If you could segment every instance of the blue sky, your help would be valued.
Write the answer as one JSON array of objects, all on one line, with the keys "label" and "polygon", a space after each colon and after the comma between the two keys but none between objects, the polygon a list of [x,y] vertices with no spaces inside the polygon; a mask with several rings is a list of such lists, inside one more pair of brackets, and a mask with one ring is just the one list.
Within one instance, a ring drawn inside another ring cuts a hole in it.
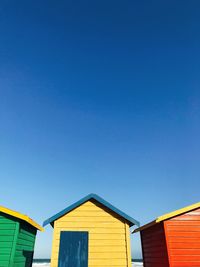
[{"label": "blue sky", "polygon": [[[200,145],[200,74],[200,34],[199,1],[100,1],[10,1],[2,0],[0,6],[0,156],[1,204],[29,215],[40,223],[47,218],[91,192],[98,194],[143,224],[162,214],[199,201]],[[35,251],[35,257],[50,257],[52,230],[47,226],[46,232],[38,235]],[[132,236],[134,257],[140,255],[139,238]]]}]

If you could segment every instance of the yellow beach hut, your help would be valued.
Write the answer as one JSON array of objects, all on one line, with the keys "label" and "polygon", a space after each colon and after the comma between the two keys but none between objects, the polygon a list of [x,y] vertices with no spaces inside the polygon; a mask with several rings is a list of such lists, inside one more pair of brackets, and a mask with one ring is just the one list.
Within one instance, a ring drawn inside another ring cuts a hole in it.
[{"label": "yellow beach hut", "polygon": [[130,227],[134,225],[139,225],[139,222],[129,216],[106,201],[95,194],[90,194],[45,221],[42,225],[52,224],[50,225],[54,228],[51,263],[51,267],[110,267],[131,267],[130,231]]}]

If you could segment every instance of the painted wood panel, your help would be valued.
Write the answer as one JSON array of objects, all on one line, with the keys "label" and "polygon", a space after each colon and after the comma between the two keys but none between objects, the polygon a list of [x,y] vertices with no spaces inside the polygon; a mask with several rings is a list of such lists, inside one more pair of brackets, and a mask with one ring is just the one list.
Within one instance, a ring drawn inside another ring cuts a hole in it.
[{"label": "painted wood panel", "polygon": [[141,230],[142,250],[144,263],[144,267],[169,267],[168,257],[167,252],[166,242],[164,234],[164,228],[163,223],[160,223],[153,226],[142,231]]},{"label": "painted wood panel", "polygon": [[60,237],[60,247],[59,254],[58,267],[88,267],[88,232],[76,231],[62,231]]},{"label": "painted wood panel", "polygon": [[178,266],[186,267],[190,267],[194,266],[196,267],[200,267],[200,209],[195,209],[197,210],[191,211],[173,218],[169,220],[164,222],[167,239],[168,243],[168,247],[170,262],[170,267],[180,267]]},{"label": "painted wood panel", "polygon": [[30,225],[25,222],[24,222],[20,224],[18,236],[17,241],[15,254],[14,261],[14,266],[18,266],[22,267],[23,266],[28,267],[32,266],[32,262],[34,249],[36,233],[36,229],[34,228]]},{"label": "painted wood panel", "polygon": [[103,266],[105,267],[109,266],[110,267],[129,267],[131,263],[130,248],[130,241],[131,240],[127,239],[129,234],[127,228],[126,223],[118,216],[98,203],[94,201],[88,201],[74,210],[65,215],[54,222],[54,226],[53,243],[52,252],[51,267],[58,267],[58,257],[60,237],[60,231],[88,231],[89,235],[89,259],[88,266],[91,267]]},{"label": "painted wood panel", "polygon": [[4,267],[8,267],[13,266],[14,254],[15,250],[15,246],[17,235],[17,227],[18,227],[17,223],[10,218],[10,216],[8,216],[2,213],[0,213],[0,266]]},{"label": "painted wood panel", "polygon": [[0,267],[30,267],[32,264],[32,259],[34,247],[35,238],[36,234],[36,228],[26,222],[19,219],[3,213],[0,213]]}]

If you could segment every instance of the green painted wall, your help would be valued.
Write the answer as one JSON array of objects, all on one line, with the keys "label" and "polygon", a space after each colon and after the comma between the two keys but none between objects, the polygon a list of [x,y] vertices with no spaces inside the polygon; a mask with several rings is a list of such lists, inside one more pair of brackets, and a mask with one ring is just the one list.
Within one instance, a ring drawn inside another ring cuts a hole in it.
[{"label": "green painted wall", "polygon": [[32,266],[32,261],[34,249],[36,233],[36,229],[35,229],[26,223],[24,223],[20,225],[18,237],[17,241],[15,254],[14,261],[14,267],[28,267]]},{"label": "green painted wall", "polygon": [[5,215],[2,213],[0,213],[0,266],[2,267],[6,267],[11,266],[10,264],[13,259],[14,259],[15,241],[17,237],[18,231],[18,222],[14,221],[13,221],[12,217]]},{"label": "green painted wall", "polygon": [[36,233],[36,229],[27,223],[19,220],[11,216],[7,215],[3,213],[0,213],[0,267],[28,267],[32,266],[32,261],[35,241]]}]

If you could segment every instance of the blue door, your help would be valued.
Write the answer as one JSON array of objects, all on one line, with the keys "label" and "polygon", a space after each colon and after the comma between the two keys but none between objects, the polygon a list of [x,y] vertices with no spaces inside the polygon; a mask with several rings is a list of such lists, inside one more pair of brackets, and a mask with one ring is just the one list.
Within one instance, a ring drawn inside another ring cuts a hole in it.
[{"label": "blue door", "polygon": [[59,256],[58,263],[58,267],[88,267],[88,232],[62,231],[61,230],[60,239]]}]

